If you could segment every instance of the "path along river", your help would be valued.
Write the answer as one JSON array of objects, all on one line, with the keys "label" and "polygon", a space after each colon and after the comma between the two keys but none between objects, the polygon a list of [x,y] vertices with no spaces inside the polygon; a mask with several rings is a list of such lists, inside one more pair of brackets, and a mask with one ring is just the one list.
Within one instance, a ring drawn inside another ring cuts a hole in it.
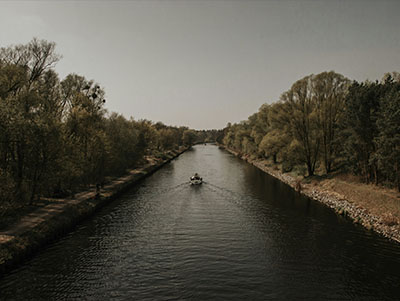
[{"label": "path along river", "polygon": [[[65,237],[42,251],[34,258],[0,280],[0,300],[238,300],[359,300],[400,299],[400,246],[390,242],[357,226],[320,204],[299,196],[287,186],[246,163],[212,145],[198,145],[155,173]],[[196,171],[207,181],[202,186],[190,187],[187,179]]]}]

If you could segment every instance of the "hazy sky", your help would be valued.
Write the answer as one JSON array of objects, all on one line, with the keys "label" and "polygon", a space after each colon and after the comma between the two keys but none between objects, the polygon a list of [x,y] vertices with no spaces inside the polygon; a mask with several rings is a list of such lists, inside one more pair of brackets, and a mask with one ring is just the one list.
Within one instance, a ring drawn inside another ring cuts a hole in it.
[{"label": "hazy sky", "polygon": [[332,70],[359,81],[380,79],[386,71],[400,71],[400,1],[332,1],[137,1],[0,1],[0,47],[29,42],[34,37],[56,42],[57,52],[64,56],[55,68],[63,79],[68,73],[77,73],[97,82],[105,89],[108,109],[136,119],[144,118],[172,125],[184,125],[198,129],[221,128],[229,122],[236,122],[246,119],[264,103],[278,100],[281,93],[289,89],[293,82],[309,74]]}]

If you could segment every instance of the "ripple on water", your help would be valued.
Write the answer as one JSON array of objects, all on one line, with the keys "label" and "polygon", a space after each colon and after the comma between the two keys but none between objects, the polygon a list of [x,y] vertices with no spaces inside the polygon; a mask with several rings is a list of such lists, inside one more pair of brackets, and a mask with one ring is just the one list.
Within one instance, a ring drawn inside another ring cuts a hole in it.
[{"label": "ripple on water", "polygon": [[[275,299],[288,300],[306,299],[311,300],[327,299],[338,300],[387,300],[398,299],[400,278],[400,247],[389,242],[356,226],[317,203],[300,197],[287,187],[249,165],[212,146],[197,146],[154,174],[80,226],[72,233],[38,254],[35,258],[0,280],[0,299],[41,300],[263,300]],[[188,180],[194,171],[200,173],[207,182],[199,187],[188,186]]]}]

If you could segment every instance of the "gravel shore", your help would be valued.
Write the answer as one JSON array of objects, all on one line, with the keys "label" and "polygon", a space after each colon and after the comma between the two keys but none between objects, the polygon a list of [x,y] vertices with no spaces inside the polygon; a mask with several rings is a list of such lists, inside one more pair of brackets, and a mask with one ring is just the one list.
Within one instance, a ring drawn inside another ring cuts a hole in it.
[{"label": "gravel shore", "polygon": [[266,165],[264,160],[253,160],[246,156],[239,156],[239,154],[231,150],[225,149],[229,152],[237,156],[283,182],[287,184],[300,193],[312,199],[322,203],[333,209],[338,214],[346,216],[354,222],[363,226],[367,229],[376,232],[393,241],[400,243],[400,226],[396,219],[391,217],[393,217],[391,212],[386,212],[383,216],[372,214],[368,208],[365,208],[355,200],[350,199],[334,190],[325,188],[320,185],[312,184],[307,184],[287,174]]}]

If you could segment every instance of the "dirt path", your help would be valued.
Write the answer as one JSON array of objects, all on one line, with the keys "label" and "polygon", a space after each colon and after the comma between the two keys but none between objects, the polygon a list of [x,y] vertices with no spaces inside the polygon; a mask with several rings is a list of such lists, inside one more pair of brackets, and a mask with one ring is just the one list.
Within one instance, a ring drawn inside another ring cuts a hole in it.
[{"label": "dirt path", "polygon": [[162,160],[157,160],[153,158],[147,165],[137,169],[131,170],[125,175],[119,178],[114,179],[107,183],[98,192],[94,189],[75,194],[72,198],[56,199],[51,199],[48,204],[33,211],[23,216],[18,220],[9,225],[0,231],[0,273],[6,271],[16,264],[53,239],[63,233],[67,232],[80,220],[92,214],[98,208],[113,200],[118,195],[138,181],[150,174],[174,158],[178,156],[187,149],[184,148],[179,151],[166,153],[166,159]]}]

